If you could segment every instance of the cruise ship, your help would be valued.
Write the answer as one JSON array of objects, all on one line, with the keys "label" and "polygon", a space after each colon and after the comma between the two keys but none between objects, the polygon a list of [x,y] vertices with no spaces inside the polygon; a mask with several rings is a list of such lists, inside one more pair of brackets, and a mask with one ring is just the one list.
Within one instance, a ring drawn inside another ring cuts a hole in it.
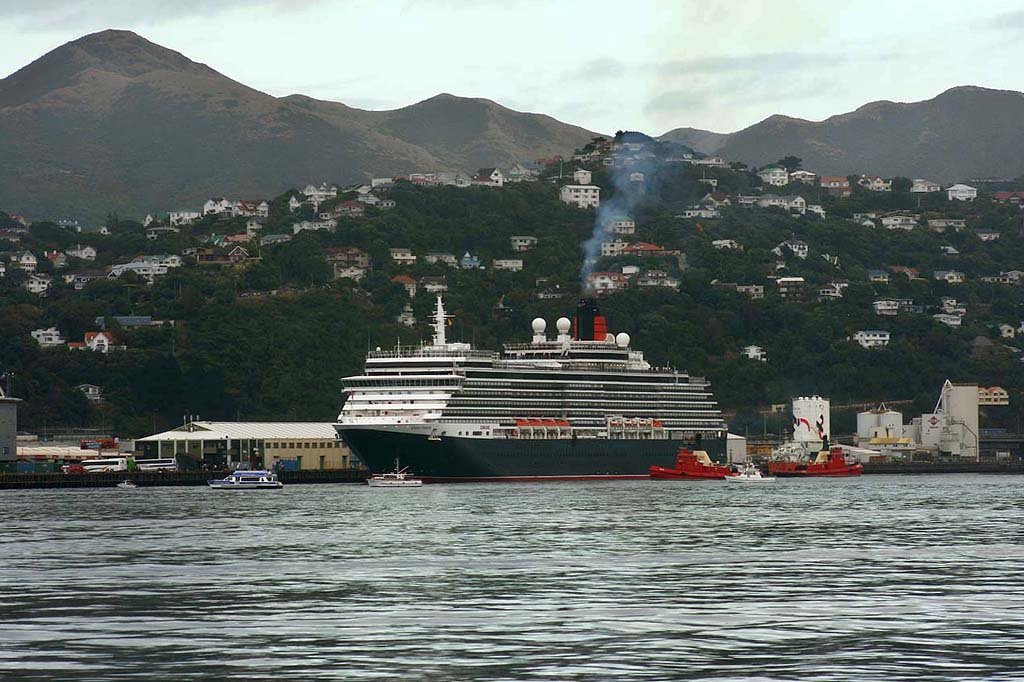
[{"label": "cruise ship", "polygon": [[340,436],[373,473],[388,470],[396,460],[427,482],[617,478],[646,478],[652,464],[671,468],[681,447],[704,449],[716,460],[725,454],[726,427],[707,380],[670,368],[653,367],[631,345],[628,333],[610,334],[594,299],[580,299],[574,319],[558,318],[554,338],[547,337],[545,319],[532,320],[532,342],[506,344],[501,352],[474,349],[470,344],[446,340],[447,315],[439,295],[432,321],[433,338],[430,344],[369,352],[363,374],[343,378],[345,399],[336,426]]}]

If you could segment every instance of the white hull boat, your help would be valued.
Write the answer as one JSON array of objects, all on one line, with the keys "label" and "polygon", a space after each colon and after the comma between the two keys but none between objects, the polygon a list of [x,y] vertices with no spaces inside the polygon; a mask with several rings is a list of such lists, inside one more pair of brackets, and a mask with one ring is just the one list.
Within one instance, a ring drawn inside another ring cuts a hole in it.
[{"label": "white hull boat", "polygon": [[216,489],[230,489],[234,490],[253,489],[279,489],[283,487],[276,474],[271,472],[260,470],[247,471],[239,470],[220,480],[208,480],[209,487]]},{"label": "white hull boat", "polygon": [[760,470],[752,464],[748,464],[740,473],[732,476],[727,476],[725,480],[737,483],[770,483],[776,480],[774,477],[765,477]]},{"label": "white hull boat", "polygon": [[395,466],[395,471],[372,475],[367,481],[367,485],[371,487],[391,488],[414,487],[421,487],[424,482],[420,479],[416,478],[405,469],[400,469],[396,459]]}]

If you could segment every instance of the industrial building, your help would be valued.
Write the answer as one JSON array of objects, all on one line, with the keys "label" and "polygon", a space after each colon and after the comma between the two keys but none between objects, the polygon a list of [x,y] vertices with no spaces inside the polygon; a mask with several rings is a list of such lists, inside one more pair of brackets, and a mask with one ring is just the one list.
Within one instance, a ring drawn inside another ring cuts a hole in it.
[{"label": "industrial building", "polygon": [[136,447],[146,457],[177,458],[181,467],[227,468],[240,467],[297,470],[327,470],[356,468],[362,465],[338,437],[333,424],[313,422],[234,422],[188,421],[177,428],[136,440]]}]

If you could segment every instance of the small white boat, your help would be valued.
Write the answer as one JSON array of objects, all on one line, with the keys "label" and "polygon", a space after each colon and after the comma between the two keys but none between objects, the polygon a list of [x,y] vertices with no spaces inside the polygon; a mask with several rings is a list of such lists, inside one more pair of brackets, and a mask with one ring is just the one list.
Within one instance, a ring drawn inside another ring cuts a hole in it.
[{"label": "small white boat", "polygon": [[284,487],[275,473],[263,470],[237,470],[227,477],[219,480],[209,480],[208,484],[211,488],[220,489],[279,489]]},{"label": "small white boat", "polygon": [[768,483],[777,480],[773,477],[767,477],[763,475],[760,469],[751,463],[747,463],[743,470],[739,473],[735,475],[726,477],[725,480],[734,482],[745,483]]},{"label": "small white boat", "polygon": [[367,484],[371,487],[420,487],[424,484],[422,480],[414,477],[406,468],[400,468],[397,459],[394,467],[396,471],[378,474],[374,474],[367,480]]},{"label": "small white boat", "polygon": [[127,489],[134,489],[138,487],[132,480],[126,480],[116,484],[116,488]]}]

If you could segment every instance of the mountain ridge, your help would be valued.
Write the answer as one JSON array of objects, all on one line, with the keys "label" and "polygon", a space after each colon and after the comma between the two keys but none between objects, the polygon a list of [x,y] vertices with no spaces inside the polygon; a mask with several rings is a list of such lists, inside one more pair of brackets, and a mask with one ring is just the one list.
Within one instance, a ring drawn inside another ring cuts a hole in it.
[{"label": "mountain ridge", "polygon": [[32,216],[82,215],[94,218],[115,210],[133,215],[197,205],[210,193],[244,197],[270,196],[297,184],[313,181],[356,182],[370,174],[401,174],[419,170],[464,170],[569,153],[595,134],[542,114],[516,112],[488,99],[457,97],[446,92],[414,104],[387,111],[369,111],[296,93],[278,98],[238,82],[171,49],[153,43],[132,32],[112,29],[95,33],[61,45],[0,81],[0,207]]}]

